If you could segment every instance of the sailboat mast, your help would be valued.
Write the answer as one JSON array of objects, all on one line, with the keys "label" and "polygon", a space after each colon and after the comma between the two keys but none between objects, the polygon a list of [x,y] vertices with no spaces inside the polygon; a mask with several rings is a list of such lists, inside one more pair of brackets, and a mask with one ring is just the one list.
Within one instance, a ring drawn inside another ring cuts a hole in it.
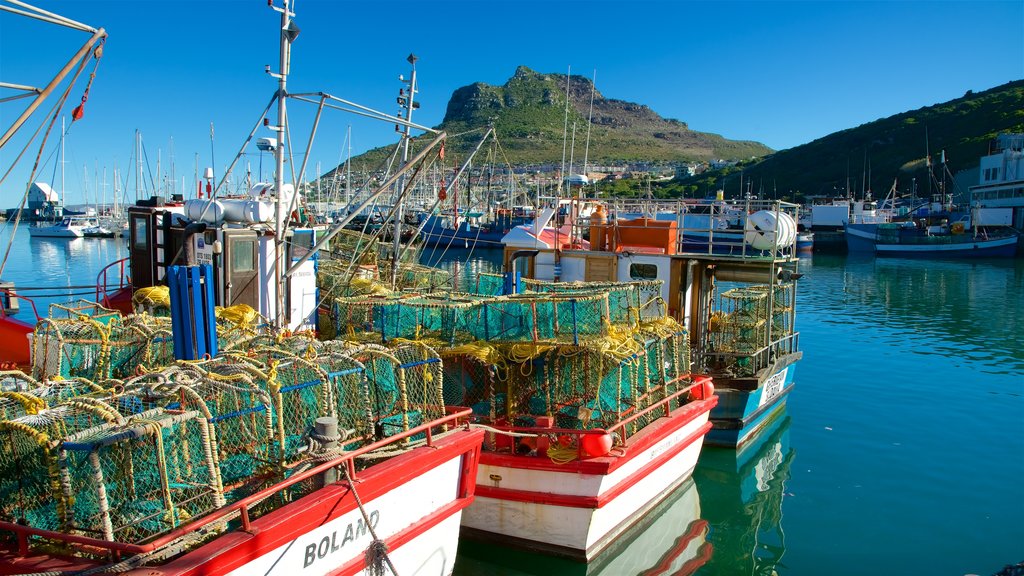
[{"label": "sailboat mast", "polygon": [[588,123],[586,139],[585,152],[583,167],[583,176],[588,176],[589,144],[592,124],[593,106],[596,89],[596,69],[595,67],[592,79],[592,92],[590,102],[588,118]]},{"label": "sailboat mast", "polygon": [[140,198],[140,184],[142,168],[141,151],[141,138],[139,130],[136,130],[135,135],[136,168],[135,179],[135,197],[136,203]]},{"label": "sailboat mast", "polygon": [[62,123],[60,143],[61,161],[60,160],[61,168],[61,196],[60,198],[61,210],[63,216],[63,209],[66,204],[65,172],[65,135],[66,131],[65,126],[65,117],[62,115]]}]

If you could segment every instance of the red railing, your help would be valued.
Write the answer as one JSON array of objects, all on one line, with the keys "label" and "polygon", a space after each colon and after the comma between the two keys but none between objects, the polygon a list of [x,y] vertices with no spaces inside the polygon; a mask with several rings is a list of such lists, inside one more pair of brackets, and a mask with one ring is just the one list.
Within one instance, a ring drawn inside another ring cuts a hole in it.
[{"label": "red railing", "polygon": [[[670,384],[684,380],[692,379],[691,384],[665,397],[607,428],[571,429],[548,427],[528,426],[513,426],[488,424],[489,427],[502,431],[517,433],[560,436],[570,436],[576,438],[577,458],[584,459],[583,446],[580,437],[595,434],[610,434],[623,429],[630,424],[658,410],[662,410],[667,418],[672,412],[671,403],[678,398],[695,390],[703,390],[703,383],[712,381],[712,377],[707,375],[691,375],[687,374],[679,377],[668,383]],[[516,455],[514,449],[511,455]],[[701,400],[705,399],[702,395]]]},{"label": "red railing", "polygon": [[108,271],[115,267],[118,267],[118,281],[116,290],[122,289],[130,285],[125,274],[126,262],[130,259],[128,257],[112,262],[103,268],[97,275],[96,288],[96,301],[101,304],[106,300],[108,291],[112,291],[116,289],[108,283]]},{"label": "red railing", "polygon": [[249,506],[264,500],[296,484],[343,465],[348,469],[349,477],[356,482],[355,458],[409,437],[425,432],[426,446],[433,446],[433,428],[448,424],[458,425],[460,420],[466,421],[473,411],[469,408],[455,407],[446,407],[447,415],[404,432],[373,443],[294,475],[274,485],[211,512],[145,544],[136,544],[103,540],[95,538],[39,529],[12,523],[0,521],[0,531],[9,531],[17,534],[19,555],[25,556],[29,553],[28,538],[34,536],[109,550],[117,555],[121,553],[138,554],[147,553],[161,548],[188,534],[214,523],[224,520],[235,512],[239,512],[242,531],[250,531]]},{"label": "red railing", "polygon": [[[16,290],[7,288],[0,288],[0,294],[4,294],[8,298],[16,298],[28,302],[31,306],[37,321],[41,319],[38,313],[37,307],[33,299],[17,293]],[[4,306],[0,306],[0,317],[6,318],[8,315]]]}]

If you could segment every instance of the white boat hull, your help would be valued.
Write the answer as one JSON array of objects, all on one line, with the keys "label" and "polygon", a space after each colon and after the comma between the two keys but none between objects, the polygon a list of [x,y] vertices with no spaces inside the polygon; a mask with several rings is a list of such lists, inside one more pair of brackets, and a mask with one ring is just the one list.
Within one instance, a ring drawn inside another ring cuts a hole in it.
[{"label": "white boat hull", "polygon": [[[628,460],[608,473],[590,472],[590,467],[560,471],[551,467],[533,468],[492,463],[484,453],[478,470],[476,499],[464,513],[463,526],[468,535],[494,540],[548,553],[589,560],[598,554],[691,475],[699,456],[703,438],[711,426],[708,418],[713,399],[706,403],[706,408],[643,449],[628,454]],[[612,455],[601,460],[618,458]]]},{"label": "white boat hull", "polygon": [[30,236],[35,237],[64,238],[72,239],[84,237],[84,231],[80,228],[74,227],[50,226],[44,227],[33,227],[29,229]]}]

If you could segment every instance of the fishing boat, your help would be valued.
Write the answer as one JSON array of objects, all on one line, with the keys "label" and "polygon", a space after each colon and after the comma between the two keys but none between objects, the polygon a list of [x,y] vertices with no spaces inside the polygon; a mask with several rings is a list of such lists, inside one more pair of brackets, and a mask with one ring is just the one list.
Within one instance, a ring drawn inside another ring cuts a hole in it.
[{"label": "fishing boat", "polygon": [[515,207],[511,209],[496,209],[486,218],[487,214],[480,212],[466,212],[438,215],[428,215],[422,227],[421,237],[425,246],[430,247],[438,246],[444,248],[450,246],[458,248],[470,248],[478,246],[482,248],[503,248],[502,239],[512,228],[532,221],[534,215],[529,207]]},{"label": "fishing boat", "polygon": [[797,233],[796,244],[796,251],[804,253],[813,252],[814,246],[814,232],[809,232],[800,231]]},{"label": "fishing boat", "polygon": [[[845,229],[848,250],[852,253],[872,253],[878,256],[921,258],[974,258],[1015,257],[1021,233],[1012,227],[1012,208],[999,206],[998,202],[989,207],[980,201],[968,201],[968,208],[958,209],[953,203],[953,195],[947,187],[947,169],[943,150],[940,165],[942,179],[935,178],[929,159],[929,189],[933,192],[931,202],[913,210],[904,218],[894,218],[885,222],[860,222],[852,220],[846,224]],[[993,180],[1004,160],[1008,160],[1007,169],[1016,174],[1012,139],[1008,139],[1010,151],[1005,156],[998,154],[983,160],[987,170],[979,173],[983,183]],[[889,194],[890,198],[895,195],[896,184],[895,180]],[[1010,198],[1013,189],[1011,184],[1006,195]],[[1019,164],[1020,152],[1015,154]],[[997,190],[995,197],[1001,196]]]},{"label": "fishing boat", "polygon": [[692,479],[683,483],[655,508],[648,512],[632,527],[618,538],[613,545],[587,563],[583,563],[545,554],[526,552],[521,549],[480,542],[460,553],[458,563],[460,571],[475,574],[506,573],[556,574],[571,576],[616,576],[626,574],[642,574],[652,576],[672,575],[687,576],[696,573],[718,553],[709,539],[709,524],[704,515],[697,487]]},{"label": "fishing boat", "polygon": [[[716,200],[702,206],[687,202],[663,212],[676,214],[676,220],[645,218],[607,218],[607,213],[625,213],[629,210],[595,209],[588,218],[581,218],[575,208],[588,200],[562,200],[572,206],[570,218],[559,229],[549,225],[554,209],[549,207],[534,227],[518,227],[505,238],[505,266],[539,280],[624,282],[635,281],[661,281],[658,297],[667,304],[668,313],[688,328],[694,355],[694,371],[712,375],[719,401],[710,417],[715,426],[707,436],[708,444],[740,446],[781,408],[793,385],[796,362],[801,358],[795,326],[796,281],[800,276],[795,248],[797,206],[783,202],[747,199],[742,211],[747,214],[743,236],[719,234],[714,226],[722,207]],[[700,221],[682,217],[694,213],[710,216]],[[696,235],[703,235],[703,242],[687,242]],[[696,231],[686,228],[699,222]]]},{"label": "fishing boat", "polygon": [[[178,203],[155,197],[129,208],[129,257],[101,273],[100,300],[128,302],[151,313],[129,315],[94,304],[55,306],[34,325],[0,317],[0,333],[6,345],[0,359],[23,365],[26,374],[5,373],[0,408],[0,469],[0,574],[60,571],[139,574],[359,574],[364,572],[450,575],[456,553],[462,511],[473,499],[482,432],[464,426],[471,412],[442,402],[440,357],[427,346],[390,348],[311,339],[317,311],[317,232],[290,218],[295,186],[284,183],[283,146],[277,148],[275,181],[247,198],[218,198],[221,182],[210,199]],[[281,15],[281,74],[277,75],[278,127],[288,127],[284,109],[289,54],[296,34],[291,1],[269,6]]]},{"label": "fishing boat", "polygon": [[973,258],[1012,257],[1016,255],[1019,233],[1008,227],[989,228],[966,226],[961,222],[930,224],[912,221],[878,224],[847,224],[845,231],[848,249],[852,253],[872,253],[878,256],[938,258]]},{"label": "fishing boat", "polygon": [[691,373],[687,332],[659,306],[660,282],[515,282],[515,276],[471,273],[461,279],[443,279],[431,288],[425,270],[409,275],[420,285],[403,284],[398,291],[367,290],[362,294],[336,297],[332,307],[337,333],[359,341],[390,343],[420,342],[437,349],[444,361],[444,394],[447,402],[473,408],[472,422],[488,431],[476,480],[476,499],[463,516],[463,535],[584,561],[596,558],[671,493],[689,479],[710,426],[709,415],[717,400],[710,377]]}]

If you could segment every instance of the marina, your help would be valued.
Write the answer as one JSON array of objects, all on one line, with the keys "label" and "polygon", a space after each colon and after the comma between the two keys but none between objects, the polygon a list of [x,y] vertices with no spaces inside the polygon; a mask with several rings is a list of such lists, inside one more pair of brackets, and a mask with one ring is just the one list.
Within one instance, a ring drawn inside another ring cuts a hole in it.
[{"label": "marina", "polygon": [[[799,294],[801,343],[804,351],[798,385],[782,414],[743,450],[707,448],[701,452],[692,487],[681,486],[680,500],[692,499],[655,518],[671,524],[673,541],[682,544],[676,567],[698,558],[691,574],[719,574],[737,566],[770,567],[781,574],[818,574],[823,566],[838,574],[859,574],[865,571],[917,573],[995,573],[1019,554],[1022,491],[1014,479],[1023,473],[1021,462],[1002,455],[1024,451],[1020,437],[1008,438],[1001,432],[1019,425],[1020,404],[1019,375],[1024,368],[1024,355],[1018,334],[1024,315],[1016,295],[1024,294],[1024,260],[930,261],[818,254],[800,261],[807,281]],[[74,286],[95,275],[107,262],[127,253],[123,239],[52,243],[20,233],[14,249],[25,255],[45,244],[49,259],[15,259],[12,278],[25,287],[37,276],[53,286]],[[544,555],[524,564],[521,550],[461,542],[454,570],[460,575],[588,573],[585,565]],[[657,565],[667,549],[627,535],[627,550]],[[484,251],[468,261],[475,271],[490,272],[501,262],[501,251]],[[66,287],[40,304],[71,299],[82,290]],[[590,574],[621,552],[596,558]],[[934,541],[948,542],[943,555],[932,554]],[[465,262],[467,249],[452,253],[450,261]],[[957,385],[935,387],[933,374]],[[983,419],[968,416],[976,409],[986,412]]]},{"label": "marina", "polygon": [[[1018,434],[1024,412],[1024,265],[1018,193],[1024,153],[1020,134],[999,133],[962,205],[947,190],[946,150],[932,203],[905,203],[896,180],[880,205],[864,181],[861,194],[806,207],[739,175],[741,195],[676,185],[694,166],[676,166],[676,179],[640,162],[646,189],[639,197],[589,162],[592,126],[604,136],[627,115],[650,112],[599,96],[594,83],[521,67],[500,90],[477,83],[454,92],[442,125],[425,126],[419,56],[405,56],[394,114],[311,87],[292,48],[300,32],[294,0],[271,0],[262,10],[279,61],[265,68],[269,102],[232,135],[242,144],[226,166],[211,159],[203,171],[196,153],[192,184],[158,167],[144,194],[141,134],[135,129],[136,199],[115,196],[113,209],[83,193],[85,215],[66,208],[64,99],[81,92],[70,126],[83,119],[108,32],[16,1],[0,10],[84,33],[85,42],[45,89],[5,83],[29,103],[0,141],[39,150],[22,198],[0,232],[0,575],[474,575],[833,574],[894,573],[1012,574],[1024,551],[1024,434]],[[538,98],[547,125],[562,113],[562,165],[548,172],[507,162],[513,139],[529,132],[478,114]],[[337,118],[359,116],[398,140],[366,154],[353,182],[350,131]],[[73,69],[71,84],[27,142],[23,123]],[[59,118],[59,193],[37,174]],[[318,159],[347,147],[348,161],[324,172]],[[709,171],[756,165],[752,159],[708,161]],[[690,128],[669,118],[675,134],[653,134],[669,142]],[[730,141],[734,151],[768,149],[759,143]],[[848,254],[827,253],[842,235]],[[115,167],[115,190],[128,188]]]}]

